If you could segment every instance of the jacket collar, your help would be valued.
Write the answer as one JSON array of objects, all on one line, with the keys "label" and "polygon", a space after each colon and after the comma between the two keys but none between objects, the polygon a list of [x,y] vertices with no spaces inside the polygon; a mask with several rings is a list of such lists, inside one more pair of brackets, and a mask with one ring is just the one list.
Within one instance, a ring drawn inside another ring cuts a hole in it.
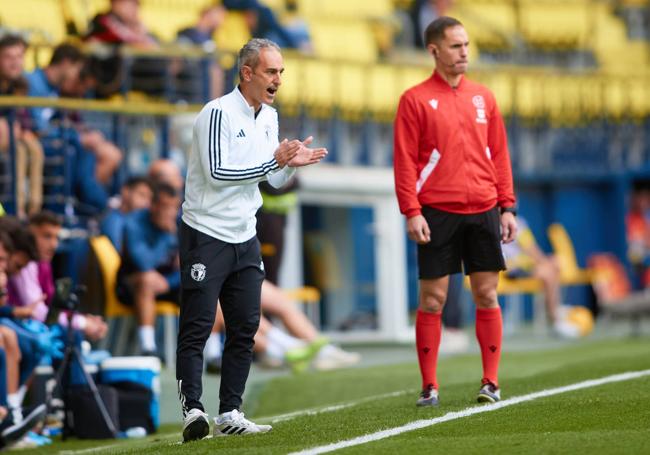
[{"label": "jacket collar", "polygon": [[437,87],[451,91],[456,90],[462,90],[464,85],[465,77],[466,76],[462,75],[458,85],[455,89],[452,87],[450,85],[435,69],[430,79],[434,84]]},{"label": "jacket collar", "polygon": [[[232,92],[233,96],[242,114],[255,119],[255,112],[254,107],[249,105],[247,101],[241,92],[238,85]],[[262,103],[260,109],[260,113],[266,106]]]}]

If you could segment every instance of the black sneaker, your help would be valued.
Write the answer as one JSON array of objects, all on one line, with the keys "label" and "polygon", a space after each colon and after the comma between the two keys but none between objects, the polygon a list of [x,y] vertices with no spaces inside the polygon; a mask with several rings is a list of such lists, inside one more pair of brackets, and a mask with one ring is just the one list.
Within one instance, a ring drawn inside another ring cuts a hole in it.
[{"label": "black sneaker", "polygon": [[33,409],[31,412],[18,423],[14,423],[12,417],[8,416],[0,423],[1,432],[0,435],[0,448],[7,447],[20,440],[31,430],[45,419],[47,408],[45,404],[41,404]]},{"label": "black sneaker", "polygon": [[481,386],[477,396],[477,401],[480,403],[494,403],[500,401],[500,388],[489,381]]},{"label": "black sneaker", "polygon": [[415,405],[419,407],[430,406],[437,406],[439,403],[438,391],[434,388],[432,384],[429,384],[427,388],[423,389]]}]

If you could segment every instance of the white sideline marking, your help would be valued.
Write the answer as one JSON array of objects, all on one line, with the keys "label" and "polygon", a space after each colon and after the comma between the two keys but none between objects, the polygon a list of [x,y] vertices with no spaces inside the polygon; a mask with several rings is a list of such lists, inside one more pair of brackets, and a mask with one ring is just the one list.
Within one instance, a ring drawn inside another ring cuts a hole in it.
[{"label": "white sideline marking", "polygon": [[383,394],[366,397],[361,399],[344,403],[319,408],[305,409],[270,417],[262,417],[254,419],[262,422],[267,421],[271,423],[275,423],[294,419],[295,418],[305,416],[310,416],[337,411],[358,405],[364,403],[373,401],[379,399],[389,398],[403,395],[411,393],[414,393],[414,390],[402,390]]},{"label": "white sideline marking", "polygon": [[489,412],[524,402],[568,392],[597,386],[609,383],[624,381],[650,375],[650,370],[643,370],[634,372],[628,372],[585,381],[565,386],[545,390],[511,398],[495,403],[467,408],[461,411],[451,412],[437,418],[415,421],[405,425],[326,445],[291,453],[290,455],[312,455],[330,452],[387,438],[411,431],[481,413]]},{"label": "white sideline marking", "polygon": [[[266,417],[255,418],[254,421],[276,423],[291,420],[298,417],[307,416],[312,416],[336,411],[379,399],[394,397],[416,392],[414,388],[413,390],[405,390],[370,396],[357,400],[330,406],[319,408],[313,408],[295,411],[289,413]],[[77,450],[64,450],[59,452],[60,455],[78,455],[90,453],[96,453],[114,449],[124,445],[133,448],[134,444],[141,440],[135,439],[131,439],[125,441],[104,446]],[[179,437],[178,433],[162,435],[157,438],[158,442]],[[154,440],[147,440],[146,443],[157,442]],[[203,439],[208,439],[213,436],[210,435]],[[177,445],[176,442],[171,445]]]}]

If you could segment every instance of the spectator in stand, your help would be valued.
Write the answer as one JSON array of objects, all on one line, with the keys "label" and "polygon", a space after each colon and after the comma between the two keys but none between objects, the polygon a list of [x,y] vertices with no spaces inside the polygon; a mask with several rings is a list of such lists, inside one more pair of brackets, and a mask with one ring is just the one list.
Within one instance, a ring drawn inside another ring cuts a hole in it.
[{"label": "spectator in stand", "polygon": [[[210,91],[207,95],[208,100],[222,96],[224,88],[224,75],[222,70],[215,60],[210,58],[208,65],[208,75],[204,74],[204,63],[196,59],[188,59],[183,62],[182,67],[177,77],[177,93],[179,97],[188,101],[202,103],[206,101],[203,91],[203,77],[209,77]],[[226,11],[222,5],[211,5],[206,7],[201,11],[198,21],[194,26],[183,29],[177,33],[177,43],[182,44],[188,44],[202,47],[208,52],[213,51],[216,47],[213,37],[216,31],[224,22]]]},{"label": "spectator in stand", "polygon": [[[50,63],[46,68],[39,68],[27,75],[29,86],[29,96],[40,97],[59,97],[62,87],[68,86],[79,79],[79,74],[84,66],[84,57],[79,49],[69,44],[61,44],[54,50]],[[74,148],[72,184],[73,194],[91,213],[103,210],[106,206],[108,198],[106,190],[97,179],[97,167],[95,154],[86,151],[76,130],[67,131],[68,144]],[[61,131],[53,120],[60,118],[60,114],[50,108],[31,108],[31,116],[35,130],[42,137],[49,139],[60,139]]]},{"label": "spectator in stand", "polygon": [[[21,359],[21,352],[16,334],[10,327],[0,326],[0,450],[20,440],[45,416],[46,406],[42,405],[36,408],[27,416],[23,418],[20,411],[14,406],[16,402],[22,401],[20,396],[24,389],[19,386],[19,366]],[[0,313],[7,317],[14,318],[13,311],[9,306],[11,314],[7,314],[6,308],[7,284],[6,270],[9,262],[9,256],[13,249],[13,245],[10,238],[5,231],[0,230]]]},{"label": "spectator in stand", "polygon": [[[43,165],[44,155],[42,147],[38,139],[30,129],[28,112],[24,109],[1,109],[0,114],[0,153],[7,153],[9,149],[9,124],[8,119],[10,112],[14,113],[13,127],[14,131],[16,167],[16,205],[15,212],[20,217],[37,212],[41,208],[43,192]],[[28,44],[18,35],[6,35],[0,39],[0,95],[27,96],[27,83],[23,76],[24,68],[24,55]],[[29,185],[27,189],[26,180],[29,176]],[[5,169],[4,173],[9,173],[9,169]]]},{"label": "spectator in stand", "polygon": [[[102,132],[88,127],[84,119],[83,113],[79,111],[66,112],[66,116],[72,123],[79,136],[80,144],[87,150],[92,152],[96,157],[95,177],[99,183],[105,186],[111,184],[123,158],[123,153],[114,143],[106,139]],[[97,78],[91,67],[89,61],[85,61],[84,65],[79,73],[74,77],[65,80],[60,87],[60,96],[72,98],[84,98],[97,86]]]},{"label": "spectator in stand", "polygon": [[627,255],[634,271],[636,289],[645,289],[650,283],[650,223],[649,219],[650,211],[650,189],[646,184],[636,183],[630,196],[629,209],[626,219],[626,236],[628,248]]},{"label": "spectator in stand", "polygon": [[262,4],[257,0],[224,0],[223,5],[229,10],[244,12],[247,25],[253,38],[264,38],[276,42],[281,48],[298,49],[306,51],[311,50],[311,45],[308,33],[303,27],[289,28],[279,23],[273,11],[269,7]]},{"label": "spectator in stand", "polygon": [[[99,14],[91,21],[85,40],[89,42],[95,42],[113,45],[116,51],[118,46],[127,45],[146,50],[153,50],[159,47],[158,41],[149,31],[140,18],[140,0],[111,0],[110,8],[107,12]],[[165,76],[168,71],[167,62],[163,59],[151,57],[141,57],[134,60],[130,70],[132,84],[129,89],[156,96],[165,96]],[[123,63],[116,52],[105,61],[104,70],[107,74],[104,78],[112,81],[108,85],[119,86]]]},{"label": "spectator in stand", "polygon": [[411,20],[413,21],[414,29],[415,46],[421,48],[425,48],[424,36],[424,32],[429,24],[439,17],[445,16],[453,4],[455,0],[417,0],[412,4],[411,11]]},{"label": "spectator in stand", "polygon": [[162,183],[155,187],[153,199],[150,209],[138,211],[130,214],[125,224],[121,266],[118,272],[117,287],[117,295],[121,302],[128,305],[134,305],[138,319],[139,327],[138,333],[141,353],[145,355],[156,355],[157,349],[155,338],[155,303],[157,299],[179,302],[180,275],[178,258],[177,219],[180,206],[180,198],[177,191],[172,186]]},{"label": "spectator in stand", "polygon": [[139,0],[110,0],[110,9],[106,12],[96,15],[92,20],[86,35],[86,40],[93,42],[98,42],[117,45],[128,44],[146,49],[150,49],[158,47],[157,41],[149,32],[139,16],[139,10],[140,4]]},{"label": "spectator in stand", "polygon": [[110,239],[118,252],[122,251],[123,243],[123,233],[128,214],[133,212],[150,208],[153,193],[152,182],[146,177],[137,176],[129,178],[121,188],[119,207],[109,210],[100,223],[100,231]]},{"label": "spectator in stand", "polygon": [[161,158],[154,161],[150,166],[148,176],[154,184],[159,183],[164,183],[173,187],[180,194],[182,193],[184,186],[184,179],[178,166],[173,160]]}]

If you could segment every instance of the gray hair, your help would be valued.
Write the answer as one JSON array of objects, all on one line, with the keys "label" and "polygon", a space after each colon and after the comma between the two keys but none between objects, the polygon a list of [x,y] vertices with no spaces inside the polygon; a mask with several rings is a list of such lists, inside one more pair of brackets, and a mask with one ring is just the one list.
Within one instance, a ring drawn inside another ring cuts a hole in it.
[{"label": "gray hair", "polygon": [[274,42],[270,40],[261,38],[253,38],[244,45],[239,52],[238,59],[238,65],[240,78],[243,65],[253,68],[256,67],[259,61],[259,56],[261,51],[266,48],[271,48],[275,49],[279,52],[281,51],[280,47]]}]

